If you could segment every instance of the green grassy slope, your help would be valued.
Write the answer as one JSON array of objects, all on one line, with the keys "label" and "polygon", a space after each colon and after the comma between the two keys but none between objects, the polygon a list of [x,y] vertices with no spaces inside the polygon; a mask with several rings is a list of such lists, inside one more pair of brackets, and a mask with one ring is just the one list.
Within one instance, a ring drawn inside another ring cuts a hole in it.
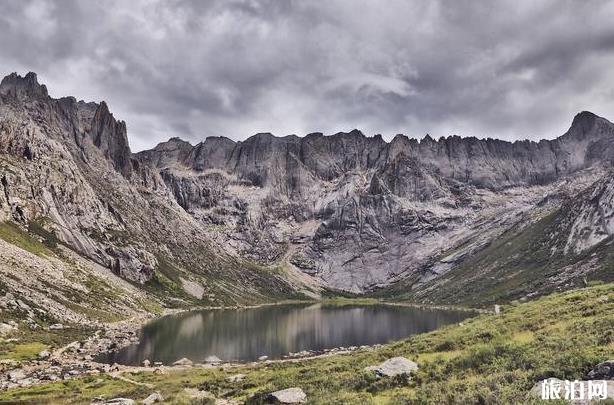
[{"label": "green grassy slope", "polygon": [[[141,400],[157,389],[171,403],[189,403],[184,388],[205,389],[219,397],[256,401],[260,394],[297,385],[307,393],[309,404],[400,404],[407,403],[432,404],[451,403],[466,404],[477,403],[524,404],[537,402],[526,393],[536,382],[544,378],[581,379],[596,364],[614,356],[614,284],[605,284],[548,296],[532,302],[504,306],[501,315],[487,314],[466,320],[462,324],[450,326],[375,350],[298,362],[239,367],[226,370],[196,368],[162,374],[145,373],[125,374],[129,379],[152,386],[138,385],[106,376],[82,378],[24,389],[15,389],[0,393],[0,401],[14,401],[18,399],[35,403],[88,403],[94,396],[103,395],[108,398],[120,396]],[[378,379],[362,369],[394,356],[404,356],[418,362],[420,369],[413,378]],[[245,380],[237,383],[228,382],[226,377],[238,373],[246,374]]]}]

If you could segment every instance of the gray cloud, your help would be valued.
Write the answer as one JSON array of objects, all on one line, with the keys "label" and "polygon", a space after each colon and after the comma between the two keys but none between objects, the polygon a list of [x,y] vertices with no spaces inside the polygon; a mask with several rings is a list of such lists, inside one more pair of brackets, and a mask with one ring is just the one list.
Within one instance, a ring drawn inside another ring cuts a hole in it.
[{"label": "gray cloud", "polygon": [[29,0],[17,2],[0,1],[0,73],[36,71],[54,96],[72,95],[88,100],[107,100],[116,117],[126,120],[133,149],[147,148],[174,135],[196,142],[214,134],[241,140],[257,132],[269,131],[279,135],[320,131],[327,133],[358,128],[369,134],[381,133],[388,139],[401,132],[413,137],[458,135],[512,139],[552,138],[564,132],[576,111],[587,110],[614,119],[614,6],[613,2],[564,0],[503,2],[391,0],[384,2],[353,0],[301,1],[251,0],[199,1],[123,1]]}]

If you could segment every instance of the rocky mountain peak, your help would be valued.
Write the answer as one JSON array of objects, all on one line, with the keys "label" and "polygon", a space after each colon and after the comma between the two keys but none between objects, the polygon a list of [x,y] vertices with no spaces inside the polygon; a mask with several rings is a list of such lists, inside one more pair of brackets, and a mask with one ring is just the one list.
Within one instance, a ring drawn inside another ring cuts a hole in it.
[{"label": "rocky mountain peak", "polygon": [[117,121],[110,112],[106,102],[102,101],[97,108],[92,121],[89,135],[93,142],[104,154],[106,158],[110,159],[116,170],[126,177],[129,177],[132,171],[131,161],[130,163],[131,152],[128,144],[126,124],[122,121]]},{"label": "rocky mountain peak", "polygon": [[167,142],[161,142],[153,148],[158,151],[169,150],[173,150],[179,148],[192,148],[190,142],[184,140],[178,137],[171,137]]},{"label": "rocky mountain peak", "polygon": [[22,100],[29,98],[44,98],[48,97],[47,86],[39,84],[36,73],[30,72],[23,77],[16,73],[12,73],[8,76],[4,77],[0,84],[0,95],[7,96]]},{"label": "rocky mountain peak", "polygon": [[597,121],[601,120],[603,119],[589,111],[583,111],[577,114],[576,114],[568,131],[565,135],[580,139],[585,138],[594,128]]}]

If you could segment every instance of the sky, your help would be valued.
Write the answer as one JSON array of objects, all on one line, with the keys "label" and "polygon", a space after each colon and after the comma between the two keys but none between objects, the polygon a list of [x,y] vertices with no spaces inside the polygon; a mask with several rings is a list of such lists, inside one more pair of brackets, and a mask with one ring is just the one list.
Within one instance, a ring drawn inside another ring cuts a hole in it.
[{"label": "sky", "polygon": [[209,136],[225,136],[239,141],[259,132],[304,135],[311,132],[334,133],[358,128],[367,135],[381,134],[390,141],[399,132],[419,139],[428,133],[435,138],[452,135],[500,138],[505,140],[554,138],[565,132],[577,111],[588,110],[614,121],[614,2],[594,0],[517,0],[513,1],[361,0],[163,0],[97,1],[77,0],[0,0],[0,76],[35,71],[54,97],[70,95],[89,101],[106,100],[115,117],[126,121],[132,151],[150,148],[171,137],[180,137],[195,144]]}]

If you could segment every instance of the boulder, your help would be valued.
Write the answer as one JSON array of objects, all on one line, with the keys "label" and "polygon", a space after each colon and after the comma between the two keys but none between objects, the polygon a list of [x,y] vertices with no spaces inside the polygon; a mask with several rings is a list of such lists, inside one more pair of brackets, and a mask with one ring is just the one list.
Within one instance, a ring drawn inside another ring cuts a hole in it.
[{"label": "boulder", "polygon": [[215,399],[214,395],[208,391],[200,390],[193,388],[185,388],[184,391],[185,395],[190,399],[194,400],[195,402],[198,401],[202,401],[206,399]]},{"label": "boulder", "polygon": [[192,366],[193,364],[193,363],[190,359],[186,358],[182,358],[173,363],[174,366]]},{"label": "boulder", "polygon": [[155,392],[151,394],[146,398],[142,401],[142,404],[149,405],[153,404],[157,402],[163,402],[163,398],[160,393],[156,392]]},{"label": "boulder", "polygon": [[385,361],[377,366],[369,366],[364,370],[370,371],[374,371],[378,376],[383,377],[391,377],[399,375],[410,375],[414,371],[418,369],[418,365],[414,362],[410,360],[403,357],[395,357]]},{"label": "boulder", "polygon": [[227,381],[232,382],[239,382],[245,379],[246,375],[244,374],[236,374],[227,377]]},{"label": "boulder", "polygon": [[145,359],[142,363],[143,367],[149,367],[151,363],[150,362],[148,359]]},{"label": "boulder", "polygon": [[614,380],[614,359],[608,360],[598,364],[588,373],[587,378],[593,380]]},{"label": "boulder", "polygon": [[273,392],[268,395],[268,400],[278,403],[285,404],[291,404],[302,403],[306,401],[306,395],[301,388],[295,387],[285,389]]},{"label": "boulder", "polygon": [[11,371],[8,374],[8,379],[11,381],[15,382],[26,378],[26,375],[23,369],[16,369]]},{"label": "boulder", "polygon": [[264,355],[262,357],[261,355],[258,359],[258,361],[264,361],[268,359],[268,356]]},{"label": "boulder", "polygon": [[210,355],[212,356],[207,356],[204,360],[205,363],[210,364],[218,364],[222,362],[222,360],[218,357],[214,355]]},{"label": "boulder", "polygon": [[0,335],[4,335],[9,333],[17,329],[17,328],[7,323],[0,323]]},{"label": "boulder", "polygon": [[38,353],[38,358],[41,359],[46,359],[50,357],[51,353],[49,351],[45,350],[42,351]]}]

